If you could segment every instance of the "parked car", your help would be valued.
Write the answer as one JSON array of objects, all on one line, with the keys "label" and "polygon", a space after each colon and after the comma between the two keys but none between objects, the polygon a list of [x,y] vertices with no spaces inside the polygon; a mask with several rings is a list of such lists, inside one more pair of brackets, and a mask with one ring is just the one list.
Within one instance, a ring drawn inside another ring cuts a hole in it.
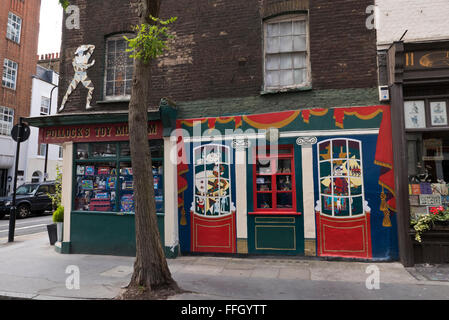
[{"label": "parked car", "polygon": [[[34,183],[26,183],[17,188],[16,195],[16,205],[17,209],[16,213],[16,217],[22,219],[28,217],[33,213],[42,214],[48,210],[52,210],[53,208],[51,199],[48,194],[55,195],[55,181],[46,181],[48,182]],[[9,196],[0,198],[0,219],[2,219],[5,215],[10,213],[13,197],[11,193]]]}]

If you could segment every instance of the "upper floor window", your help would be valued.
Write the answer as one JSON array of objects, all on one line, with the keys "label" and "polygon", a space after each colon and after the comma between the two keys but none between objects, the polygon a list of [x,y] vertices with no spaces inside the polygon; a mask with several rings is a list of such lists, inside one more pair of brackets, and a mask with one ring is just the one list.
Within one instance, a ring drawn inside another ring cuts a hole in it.
[{"label": "upper floor window", "polygon": [[3,75],[2,80],[2,85],[5,87],[15,90],[16,88],[16,82],[17,76],[18,64],[15,62],[8,59],[4,59]]},{"label": "upper floor window", "polygon": [[264,24],[265,44],[264,62],[265,70],[265,82],[264,89],[268,91],[304,87],[310,86],[309,48],[308,31],[308,21],[306,15],[290,15],[269,20]]},{"label": "upper floor window", "polygon": [[108,38],[106,42],[106,61],[105,84],[104,91],[106,100],[118,100],[129,99],[131,94],[133,70],[133,59],[129,56],[133,53],[127,52],[126,53],[127,43],[123,37],[124,33],[120,35],[115,35]]},{"label": "upper floor window", "polygon": [[50,110],[50,98],[42,96],[41,98],[41,102],[40,113],[42,115],[48,115]]},{"label": "upper floor window", "polygon": [[7,38],[17,43],[20,43],[21,27],[22,23],[22,19],[16,15],[10,12],[9,12],[8,16],[7,33]]},{"label": "upper floor window", "polygon": [[14,119],[14,110],[10,108],[0,106],[0,135],[5,135],[10,136],[13,125]]}]

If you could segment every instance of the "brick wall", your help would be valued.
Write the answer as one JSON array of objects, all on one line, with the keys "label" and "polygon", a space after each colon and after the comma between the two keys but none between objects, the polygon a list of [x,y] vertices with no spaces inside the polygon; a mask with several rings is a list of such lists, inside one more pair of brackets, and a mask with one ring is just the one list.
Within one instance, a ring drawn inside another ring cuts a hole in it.
[{"label": "brick wall", "polygon": [[449,39],[449,1],[445,0],[434,0],[430,1],[414,0],[376,0],[376,4],[378,8],[377,22],[378,28],[377,32],[379,45],[385,45],[399,40],[406,30],[408,31],[403,41],[417,41],[432,40]]},{"label": "brick wall", "polygon": [[[16,91],[0,86],[0,105],[15,109],[15,123],[17,123],[19,115],[25,117],[29,116],[31,100],[32,75],[36,74],[37,54],[39,28],[40,0],[27,1],[15,0],[0,0],[0,40],[0,61],[1,73],[3,73],[3,64],[5,57],[18,63],[18,69],[16,87]],[[22,24],[20,45],[6,38],[8,16],[9,11],[22,18]]]},{"label": "brick wall", "polygon": [[[252,97],[254,101],[271,101],[270,97],[260,95],[263,84],[263,18],[286,12],[305,11],[310,4],[310,36],[313,90],[354,89],[369,88],[371,93],[377,82],[375,32],[365,28],[366,7],[375,0],[336,0],[332,1],[318,0],[311,1],[305,0],[184,0],[164,0],[161,9],[161,18],[177,16],[178,20],[173,29],[176,38],[167,54],[154,62],[152,81],[151,105],[157,105],[161,97],[167,97],[181,105],[196,101],[208,101],[212,99],[234,99]],[[126,104],[103,104],[96,106],[95,101],[103,100],[104,52],[106,35],[130,30],[129,26],[136,21],[128,2],[120,0],[97,1],[75,0],[81,10],[81,31],[63,29],[60,102],[73,75],[71,62],[75,49],[82,44],[95,44],[96,48],[93,58],[97,63],[87,72],[95,85],[93,104],[95,111],[126,108]],[[86,91],[81,85],[70,98],[65,111],[84,110]],[[292,100],[301,93],[278,95]],[[315,92],[302,95],[306,97],[321,95]],[[347,99],[349,104],[359,99]]]}]

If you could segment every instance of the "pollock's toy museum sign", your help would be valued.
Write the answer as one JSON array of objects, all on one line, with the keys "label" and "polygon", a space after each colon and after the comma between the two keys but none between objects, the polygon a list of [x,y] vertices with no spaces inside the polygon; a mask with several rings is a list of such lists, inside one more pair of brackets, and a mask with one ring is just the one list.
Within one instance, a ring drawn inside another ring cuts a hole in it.
[{"label": "pollock's toy museum sign", "polygon": [[[40,128],[39,135],[39,143],[58,144],[71,141],[76,143],[85,142],[112,141],[129,141],[129,130],[128,123],[116,123],[112,124],[82,125],[52,127]],[[161,139],[163,129],[161,121],[156,122],[152,121],[148,123],[148,139]]]}]

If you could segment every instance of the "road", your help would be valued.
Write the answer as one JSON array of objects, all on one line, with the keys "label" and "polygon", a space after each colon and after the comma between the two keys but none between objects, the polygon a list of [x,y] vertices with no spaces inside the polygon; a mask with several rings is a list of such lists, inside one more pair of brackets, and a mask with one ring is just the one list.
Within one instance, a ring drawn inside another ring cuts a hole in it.
[{"label": "road", "polygon": [[[47,212],[41,216],[32,216],[25,219],[17,219],[16,221],[15,236],[19,236],[43,232],[47,230],[46,226],[52,223],[52,216],[51,212]],[[0,239],[8,238],[9,232],[9,215],[0,220]]]}]

